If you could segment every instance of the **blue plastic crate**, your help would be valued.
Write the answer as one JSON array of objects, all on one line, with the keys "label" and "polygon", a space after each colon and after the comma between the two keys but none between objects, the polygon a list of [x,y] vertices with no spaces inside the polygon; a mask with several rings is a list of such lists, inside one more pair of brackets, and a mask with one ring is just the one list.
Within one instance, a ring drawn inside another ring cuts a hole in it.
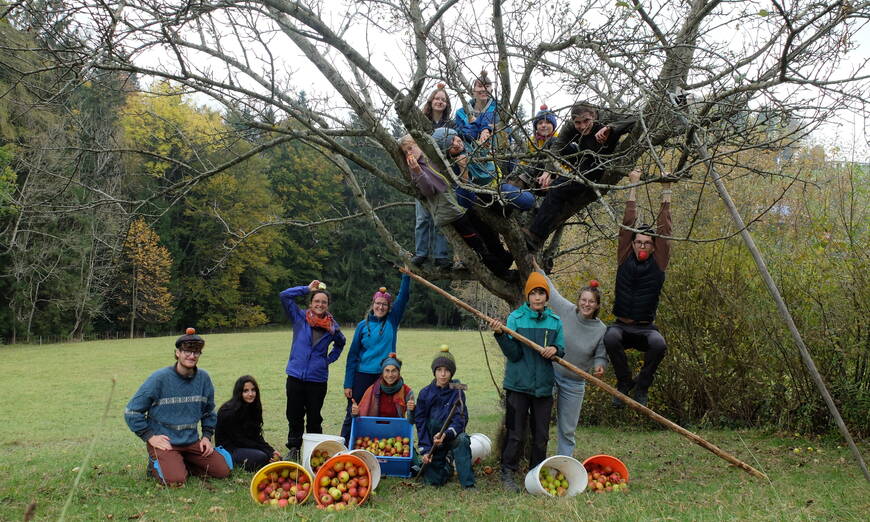
[{"label": "blue plastic crate", "polygon": [[386,476],[401,477],[411,477],[411,466],[414,455],[414,444],[413,425],[404,418],[376,417],[357,417],[353,419],[350,439],[347,446],[352,450],[357,438],[366,436],[373,438],[407,437],[411,442],[411,452],[410,457],[395,457],[375,456],[381,467],[381,474]]}]

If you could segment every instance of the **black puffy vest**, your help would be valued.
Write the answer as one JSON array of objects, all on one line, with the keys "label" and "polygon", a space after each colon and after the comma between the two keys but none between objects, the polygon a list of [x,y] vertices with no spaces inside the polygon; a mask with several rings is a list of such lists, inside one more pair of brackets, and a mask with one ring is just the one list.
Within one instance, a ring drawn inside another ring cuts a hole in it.
[{"label": "black puffy vest", "polygon": [[660,295],[665,279],[665,272],[660,269],[654,258],[654,254],[644,262],[638,262],[634,252],[630,252],[626,260],[618,266],[616,278],[615,300],[613,311],[615,316],[643,322],[650,322],[654,321]]}]

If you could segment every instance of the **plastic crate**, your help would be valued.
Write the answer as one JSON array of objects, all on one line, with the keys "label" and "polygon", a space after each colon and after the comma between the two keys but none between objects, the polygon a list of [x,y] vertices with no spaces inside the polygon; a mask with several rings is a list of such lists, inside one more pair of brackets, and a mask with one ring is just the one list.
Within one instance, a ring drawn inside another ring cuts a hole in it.
[{"label": "plastic crate", "polygon": [[357,438],[367,436],[373,438],[407,437],[411,442],[411,450],[410,457],[395,457],[375,456],[381,468],[381,474],[386,476],[401,477],[410,477],[414,451],[413,425],[404,418],[376,417],[357,417],[353,419],[349,446],[352,450]]}]

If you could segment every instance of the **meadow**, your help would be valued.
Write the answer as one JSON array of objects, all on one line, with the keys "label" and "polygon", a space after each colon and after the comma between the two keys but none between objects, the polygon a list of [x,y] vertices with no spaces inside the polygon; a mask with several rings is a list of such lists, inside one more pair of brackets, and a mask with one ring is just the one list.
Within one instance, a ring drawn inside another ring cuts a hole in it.
[{"label": "meadow", "polygon": [[[426,519],[477,520],[816,520],[866,520],[870,509],[870,487],[835,436],[810,437],[759,430],[695,430],[698,434],[768,474],[769,480],[755,479],[672,432],[661,430],[629,411],[613,413],[627,416],[626,428],[578,427],[576,459],[604,452],[621,458],[631,470],[631,491],[625,494],[581,494],[572,498],[553,499],[505,492],[500,486],[497,473],[485,476],[478,467],[478,488],[463,491],[455,481],[440,489],[427,487],[412,479],[387,478],[367,506],[348,513],[327,514],[315,509],[312,503],[282,511],[253,504],[247,491],[252,474],[239,471],[226,481],[191,480],[184,488],[166,489],[146,478],[144,444],[129,431],[123,420],[124,405],[142,382],[153,370],[173,363],[173,338],[158,338],[45,345],[0,346],[0,520],[21,520],[30,505],[36,520],[58,519],[72,490],[66,520],[276,520],[333,518],[351,520]],[[259,379],[264,407],[266,440],[281,450],[286,439],[284,372],[292,334],[284,329],[263,332],[205,335],[207,343],[200,364],[213,378],[218,406],[229,398],[236,377],[248,373]],[[502,414],[477,331],[402,330],[398,340],[405,381],[417,391],[431,381],[430,363],[439,345],[448,343],[458,362],[457,378],[468,384],[469,432],[483,432],[495,440]],[[338,433],[344,413],[342,389],[344,354],[332,367],[324,415],[324,432]],[[496,381],[500,384],[503,358],[490,333],[483,334]],[[498,465],[495,454],[483,464]],[[604,393],[590,388],[588,394]]]}]

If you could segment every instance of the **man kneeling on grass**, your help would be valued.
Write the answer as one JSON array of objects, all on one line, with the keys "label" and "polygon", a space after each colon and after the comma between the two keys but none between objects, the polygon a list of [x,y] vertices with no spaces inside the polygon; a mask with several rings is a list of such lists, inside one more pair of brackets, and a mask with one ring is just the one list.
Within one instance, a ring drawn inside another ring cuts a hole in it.
[{"label": "man kneeling on grass", "polygon": [[[186,334],[176,339],[175,364],[158,370],[148,377],[128,403],[125,412],[125,419],[130,429],[145,442],[150,460],[149,473],[164,485],[179,486],[184,484],[189,474],[224,478],[229,475],[230,469],[224,457],[213,448],[212,439],[216,424],[214,390],[211,379],[206,371],[196,368],[205,341],[190,327]],[[202,423],[202,438],[198,433],[198,423]]]},{"label": "man kneeling on grass", "polygon": [[[422,472],[424,481],[431,485],[440,486],[447,482],[453,474],[454,463],[461,484],[464,488],[475,488],[475,480],[472,465],[470,439],[465,430],[468,420],[468,412],[465,402],[465,396],[460,381],[452,379],[456,371],[456,362],[445,346],[433,361],[431,367],[435,378],[429,385],[422,389],[418,397],[414,414],[423,466]],[[449,423],[443,433],[441,430],[445,423]],[[450,414],[456,404],[452,419]]]}]

